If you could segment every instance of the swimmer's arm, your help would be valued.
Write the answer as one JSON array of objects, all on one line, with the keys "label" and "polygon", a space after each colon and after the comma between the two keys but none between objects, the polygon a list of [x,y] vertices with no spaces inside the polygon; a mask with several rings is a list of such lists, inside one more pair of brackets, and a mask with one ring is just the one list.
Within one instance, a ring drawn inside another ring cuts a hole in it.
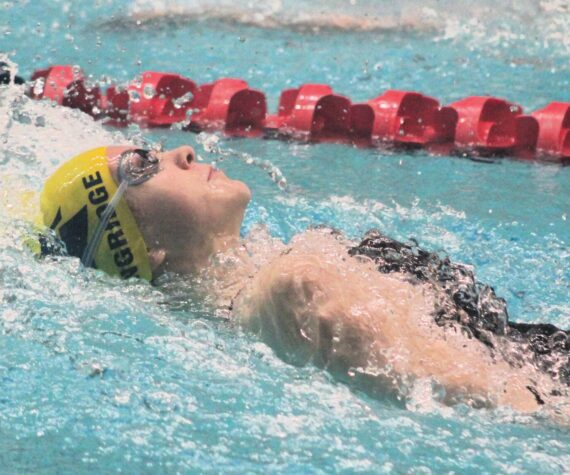
[{"label": "swimmer's arm", "polygon": [[346,281],[334,266],[313,255],[284,255],[262,269],[233,306],[240,325],[258,334],[280,357],[289,362],[302,365],[311,362],[338,375],[346,374],[351,367],[365,366],[373,334],[369,319],[355,315],[353,305],[357,304],[358,297],[346,291]]},{"label": "swimmer's arm", "polygon": [[[529,379],[505,365],[484,365],[467,352],[450,347],[444,339],[430,340],[421,334],[413,335],[414,327],[406,326],[403,313],[395,324],[401,327],[402,338],[389,337],[390,329],[375,325],[376,317],[375,309],[366,307],[367,298],[351,280],[351,276],[344,276],[332,265],[313,255],[284,255],[262,269],[234,303],[234,313],[241,326],[256,333],[284,360],[299,365],[310,363],[326,369],[339,379],[356,383],[363,389],[375,393],[397,393],[398,378],[403,375],[430,376],[440,381],[447,389],[448,402],[476,393],[499,405],[507,405],[524,412],[533,412],[539,408],[533,395],[527,388]],[[399,348],[409,357],[386,365],[378,345]],[[391,365],[394,371],[384,371]]]}]

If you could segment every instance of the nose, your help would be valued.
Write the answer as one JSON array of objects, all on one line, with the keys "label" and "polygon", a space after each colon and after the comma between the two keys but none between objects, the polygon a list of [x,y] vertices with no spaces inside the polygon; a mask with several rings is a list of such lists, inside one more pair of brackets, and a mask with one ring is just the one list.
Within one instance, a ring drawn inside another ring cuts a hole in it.
[{"label": "nose", "polygon": [[195,152],[191,146],[185,145],[168,152],[165,152],[161,158],[164,160],[171,160],[180,168],[184,169],[188,169],[191,163],[195,161]]},{"label": "nose", "polygon": [[196,157],[194,149],[190,146],[186,145],[186,146],[179,147],[180,153],[186,161],[189,164],[197,159],[196,158]]}]

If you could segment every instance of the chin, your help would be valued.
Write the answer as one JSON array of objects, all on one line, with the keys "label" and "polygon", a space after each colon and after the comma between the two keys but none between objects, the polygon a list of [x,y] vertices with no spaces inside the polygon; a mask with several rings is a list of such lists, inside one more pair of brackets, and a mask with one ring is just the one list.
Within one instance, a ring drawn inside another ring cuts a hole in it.
[{"label": "chin", "polygon": [[218,188],[218,193],[215,194],[215,200],[211,209],[214,215],[220,216],[222,222],[239,216],[243,217],[246,208],[252,196],[249,188],[244,182],[237,180],[228,180],[224,182],[223,188]]},{"label": "chin", "polygon": [[245,204],[247,205],[251,199],[252,195],[250,188],[245,183],[241,181],[237,181],[241,190],[240,190],[246,202]]}]

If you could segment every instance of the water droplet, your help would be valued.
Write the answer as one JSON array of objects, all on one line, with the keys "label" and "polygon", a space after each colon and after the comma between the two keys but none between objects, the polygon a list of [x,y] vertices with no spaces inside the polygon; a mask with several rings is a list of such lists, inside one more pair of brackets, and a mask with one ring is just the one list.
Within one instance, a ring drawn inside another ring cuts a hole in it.
[{"label": "water droplet", "polygon": [[216,153],[219,151],[218,146],[219,139],[216,135],[204,133],[200,133],[197,137],[197,141],[201,144],[206,152],[211,153]]},{"label": "water droplet", "polygon": [[72,68],[72,72],[74,80],[76,80],[80,79],[82,75],[82,71],[80,66],[78,65],[73,65]]},{"label": "water droplet", "polygon": [[45,86],[45,78],[43,77],[38,77],[34,82],[32,91],[34,96],[39,96],[43,95],[44,90]]},{"label": "water droplet", "polygon": [[151,84],[145,84],[143,88],[143,96],[144,98],[149,100],[153,98],[156,94],[156,90],[154,86]]},{"label": "water droplet", "polygon": [[140,101],[140,94],[135,90],[130,90],[129,92],[129,96],[131,101],[137,103]]},{"label": "water droplet", "polygon": [[189,92],[185,94],[184,95],[177,98],[173,101],[173,104],[176,109],[180,109],[181,108],[186,104],[190,103],[193,99],[194,98],[193,93]]}]

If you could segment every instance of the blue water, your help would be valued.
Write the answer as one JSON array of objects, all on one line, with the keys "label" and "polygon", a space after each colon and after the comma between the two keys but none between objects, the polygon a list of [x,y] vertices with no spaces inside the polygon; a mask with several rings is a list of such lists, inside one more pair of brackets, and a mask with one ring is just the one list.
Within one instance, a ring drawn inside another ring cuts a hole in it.
[{"label": "blue water", "polygon": [[[190,284],[166,293],[143,283],[118,281],[80,267],[74,259],[38,263],[21,244],[31,225],[8,204],[23,189],[38,190],[48,172],[76,151],[101,143],[133,141],[162,142],[167,148],[190,142],[205,160],[218,158],[203,147],[204,138],[178,131],[140,131],[136,126],[116,133],[77,113],[21,99],[18,91],[3,88],[0,99],[0,167],[1,185],[0,240],[0,465],[2,473],[310,473],[569,473],[569,430],[536,416],[524,416],[505,409],[476,410],[410,403],[405,407],[354,392],[313,367],[296,368],[281,362],[266,345],[218,318],[193,295]],[[123,82],[148,69],[180,72],[200,82],[233,75],[266,92],[273,109],[281,89],[310,81],[327,83],[356,101],[372,98],[388,87],[417,90],[437,97],[444,103],[473,94],[491,94],[513,100],[531,111],[553,100],[570,101],[570,44],[567,39],[570,13],[565,2],[453,2],[402,3],[330,1],[317,4],[292,0],[242,8],[222,0],[215,2],[113,2],[4,2],[0,7],[0,48],[27,78],[34,69],[53,64],[79,64],[97,81],[107,76]],[[313,145],[257,140],[234,140],[220,137],[219,148],[271,162],[287,179],[289,192],[281,191],[262,170],[230,157],[220,164],[228,173],[248,182],[255,193],[244,222],[244,234],[261,222],[275,236],[285,240],[314,224],[330,224],[354,239],[373,226],[398,239],[415,238],[425,247],[447,253],[454,259],[473,265],[480,280],[490,283],[508,301],[511,317],[524,322],[546,321],[570,328],[570,168],[508,160],[487,164],[456,157],[434,157],[422,152],[354,149],[339,145]],[[350,14],[352,27],[336,29],[326,17]],[[152,21],[143,16],[139,26],[130,14],[148,13],[149,5],[159,5]]]}]

